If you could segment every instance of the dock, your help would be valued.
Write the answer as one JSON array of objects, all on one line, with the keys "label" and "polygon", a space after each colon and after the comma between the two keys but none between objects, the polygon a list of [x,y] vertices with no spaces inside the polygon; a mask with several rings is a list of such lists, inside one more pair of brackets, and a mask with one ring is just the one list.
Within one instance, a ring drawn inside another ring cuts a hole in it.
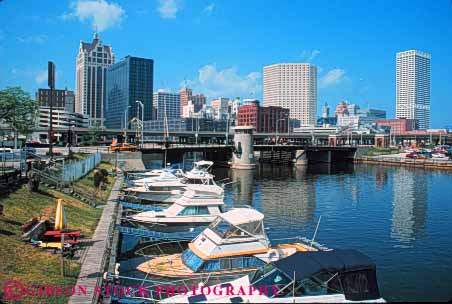
[{"label": "dock", "polygon": [[95,293],[96,287],[101,286],[103,273],[107,271],[108,263],[110,256],[112,244],[112,238],[117,216],[117,211],[119,204],[118,200],[120,187],[122,182],[122,177],[118,177],[116,180],[111,192],[110,196],[103,210],[103,212],[91,241],[92,245],[88,248],[82,264],[79,276],[77,281],[76,286],[82,286],[86,287],[86,294],[74,294],[69,300],[69,304],[77,304],[96,303],[99,295]]}]

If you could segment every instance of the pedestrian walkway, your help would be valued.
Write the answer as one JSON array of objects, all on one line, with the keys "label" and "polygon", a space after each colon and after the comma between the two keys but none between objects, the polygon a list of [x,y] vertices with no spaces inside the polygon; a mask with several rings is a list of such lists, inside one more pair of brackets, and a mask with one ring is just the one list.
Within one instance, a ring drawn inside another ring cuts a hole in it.
[{"label": "pedestrian walkway", "polygon": [[96,286],[100,286],[102,283],[102,274],[106,271],[107,263],[109,259],[111,244],[112,233],[114,228],[118,203],[118,198],[120,186],[122,182],[122,176],[121,178],[117,178],[114,185],[107,203],[104,208],[103,212],[92,239],[90,240],[92,244],[87,250],[76,285],[86,287],[86,294],[76,294],[70,298],[69,303],[72,304],[82,303],[84,304],[91,303],[99,296],[95,294]]}]

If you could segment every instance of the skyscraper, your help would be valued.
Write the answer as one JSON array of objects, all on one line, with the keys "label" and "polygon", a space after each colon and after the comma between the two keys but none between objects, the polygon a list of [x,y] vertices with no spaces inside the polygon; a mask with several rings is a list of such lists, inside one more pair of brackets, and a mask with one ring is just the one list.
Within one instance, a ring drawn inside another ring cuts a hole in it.
[{"label": "skyscraper", "polygon": [[128,56],[119,62],[109,67],[107,73],[107,84],[106,121],[105,125],[109,128],[120,128],[124,126],[124,115],[127,110],[127,125],[134,116],[141,120],[141,109],[136,101],[141,101],[144,106],[144,120],[151,120],[153,109],[153,67],[154,63],[152,59],[148,59]]},{"label": "skyscraper", "polygon": [[76,88],[75,111],[84,114],[88,116],[90,125],[104,126],[104,110],[106,98],[106,73],[108,66],[114,63],[114,55],[112,51],[112,47],[107,45],[103,45],[95,31],[92,43],[80,42],[79,50],[76,61]]},{"label": "skyscraper", "polygon": [[416,119],[418,124],[418,129],[428,129],[430,126],[430,65],[431,55],[427,53],[415,50],[411,50],[397,53],[396,60],[396,118]]},{"label": "skyscraper", "polygon": [[279,106],[290,110],[290,118],[299,120],[302,125],[309,125],[314,126],[316,122],[317,102],[317,68],[311,64],[303,63],[284,63],[280,64],[276,64],[264,67],[263,86],[263,106]]},{"label": "skyscraper", "polygon": [[180,112],[180,95],[176,93],[172,93],[159,90],[158,92],[154,92],[153,101],[156,115],[154,118],[158,120],[163,120],[165,116],[165,111],[166,113],[167,119],[177,119],[181,117]]}]

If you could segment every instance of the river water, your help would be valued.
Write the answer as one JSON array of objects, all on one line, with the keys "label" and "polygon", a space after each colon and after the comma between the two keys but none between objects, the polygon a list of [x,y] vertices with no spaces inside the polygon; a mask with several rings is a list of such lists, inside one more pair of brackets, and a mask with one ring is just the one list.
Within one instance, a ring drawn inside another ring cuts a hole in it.
[{"label": "river water", "polygon": [[221,169],[215,169],[216,180],[228,177],[235,182],[226,188],[226,203],[232,205],[245,204],[250,205],[264,213],[267,231],[271,239],[301,236],[312,237],[321,215],[321,220],[315,240],[331,248],[357,249],[370,256],[376,262],[381,295],[388,300],[452,300],[452,173],[439,171],[426,171],[419,169],[365,165],[342,164],[334,166],[320,165],[298,168],[287,166],[263,165],[252,171]]}]

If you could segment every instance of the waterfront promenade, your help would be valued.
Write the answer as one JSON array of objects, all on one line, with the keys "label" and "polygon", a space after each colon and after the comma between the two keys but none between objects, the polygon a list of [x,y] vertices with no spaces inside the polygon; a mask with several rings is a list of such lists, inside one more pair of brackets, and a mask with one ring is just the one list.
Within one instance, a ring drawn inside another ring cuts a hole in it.
[{"label": "waterfront promenade", "polygon": [[71,304],[93,303],[97,296],[94,292],[96,286],[100,286],[102,282],[102,274],[106,271],[107,263],[110,257],[113,231],[116,219],[118,203],[118,197],[120,188],[122,181],[122,177],[118,177],[115,182],[110,195],[92,239],[90,240],[92,244],[87,250],[86,254],[82,262],[81,270],[77,281],[76,286],[86,286],[86,294],[77,294],[72,296],[68,302]]}]

